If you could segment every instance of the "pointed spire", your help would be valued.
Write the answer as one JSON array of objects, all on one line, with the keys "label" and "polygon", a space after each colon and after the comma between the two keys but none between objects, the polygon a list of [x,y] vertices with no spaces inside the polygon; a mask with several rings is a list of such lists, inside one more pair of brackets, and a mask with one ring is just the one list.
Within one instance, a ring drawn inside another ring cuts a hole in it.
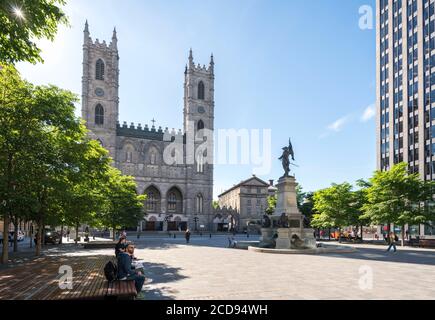
[{"label": "pointed spire", "polygon": [[212,74],[214,71],[214,57],[212,52],[210,62],[210,68],[209,68]]},{"label": "pointed spire", "polygon": [[117,41],[118,43],[117,34],[116,27],[114,27],[112,39],[111,46],[112,48],[117,49]]},{"label": "pointed spire", "polygon": [[84,43],[88,43],[89,41],[90,35],[88,21],[86,20],[84,32]]},{"label": "pointed spire", "polygon": [[189,68],[191,69],[195,68],[194,67],[193,52],[191,47],[190,49],[189,56]]}]

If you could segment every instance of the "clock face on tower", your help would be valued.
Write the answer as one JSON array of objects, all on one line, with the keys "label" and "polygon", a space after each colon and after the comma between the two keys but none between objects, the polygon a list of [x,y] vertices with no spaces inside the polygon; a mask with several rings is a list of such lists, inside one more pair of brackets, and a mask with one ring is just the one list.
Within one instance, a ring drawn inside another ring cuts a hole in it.
[{"label": "clock face on tower", "polygon": [[203,106],[199,106],[198,109],[198,113],[203,114],[206,112],[205,108]]},{"label": "clock face on tower", "polygon": [[105,93],[103,89],[101,88],[96,88],[95,90],[95,94],[99,97],[103,97]]}]

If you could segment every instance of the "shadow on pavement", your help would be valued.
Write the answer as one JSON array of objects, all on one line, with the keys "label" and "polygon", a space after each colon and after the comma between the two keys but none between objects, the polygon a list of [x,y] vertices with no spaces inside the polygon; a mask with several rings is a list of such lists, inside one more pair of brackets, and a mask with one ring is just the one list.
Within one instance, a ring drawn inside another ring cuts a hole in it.
[{"label": "shadow on pavement", "polygon": [[412,250],[408,249],[401,250],[401,247],[397,247],[397,253],[387,252],[387,246],[379,248],[371,248],[357,247],[357,252],[353,253],[345,254],[326,254],[327,257],[346,258],[361,260],[391,262],[412,264],[429,265],[435,265],[435,251]]},{"label": "shadow on pavement", "polygon": [[[145,298],[148,300],[172,300],[176,298],[172,294],[176,293],[173,288],[167,287],[165,286],[161,287],[159,285],[178,281],[187,278],[187,277],[180,274],[179,272],[182,268],[178,268],[170,267],[165,264],[161,264],[145,262],[144,265],[145,274],[147,281],[145,284]],[[159,286],[158,289],[154,286]]]}]

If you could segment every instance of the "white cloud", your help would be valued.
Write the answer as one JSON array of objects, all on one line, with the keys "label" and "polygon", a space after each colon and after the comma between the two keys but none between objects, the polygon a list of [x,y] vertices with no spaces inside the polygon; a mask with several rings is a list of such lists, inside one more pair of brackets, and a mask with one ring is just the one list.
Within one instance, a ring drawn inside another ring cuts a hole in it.
[{"label": "white cloud", "polygon": [[375,105],[369,105],[365,110],[361,118],[362,123],[363,122],[367,122],[373,118],[374,118],[376,114],[376,110]]},{"label": "white cloud", "polygon": [[343,128],[346,123],[348,122],[349,118],[350,117],[346,116],[338,119],[334,122],[328,126],[328,130],[336,132],[340,132]]}]

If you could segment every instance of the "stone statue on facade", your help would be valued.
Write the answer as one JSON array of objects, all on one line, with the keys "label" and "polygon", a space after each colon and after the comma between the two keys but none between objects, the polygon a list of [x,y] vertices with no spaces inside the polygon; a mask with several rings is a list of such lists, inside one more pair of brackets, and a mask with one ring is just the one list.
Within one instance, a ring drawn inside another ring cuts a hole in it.
[{"label": "stone statue on facade", "polygon": [[294,152],[291,141],[289,138],[289,146],[284,147],[283,150],[282,156],[278,159],[282,161],[282,165],[285,173],[284,176],[284,177],[288,177],[289,176],[290,168],[290,156],[292,160],[295,161],[294,154]]}]

